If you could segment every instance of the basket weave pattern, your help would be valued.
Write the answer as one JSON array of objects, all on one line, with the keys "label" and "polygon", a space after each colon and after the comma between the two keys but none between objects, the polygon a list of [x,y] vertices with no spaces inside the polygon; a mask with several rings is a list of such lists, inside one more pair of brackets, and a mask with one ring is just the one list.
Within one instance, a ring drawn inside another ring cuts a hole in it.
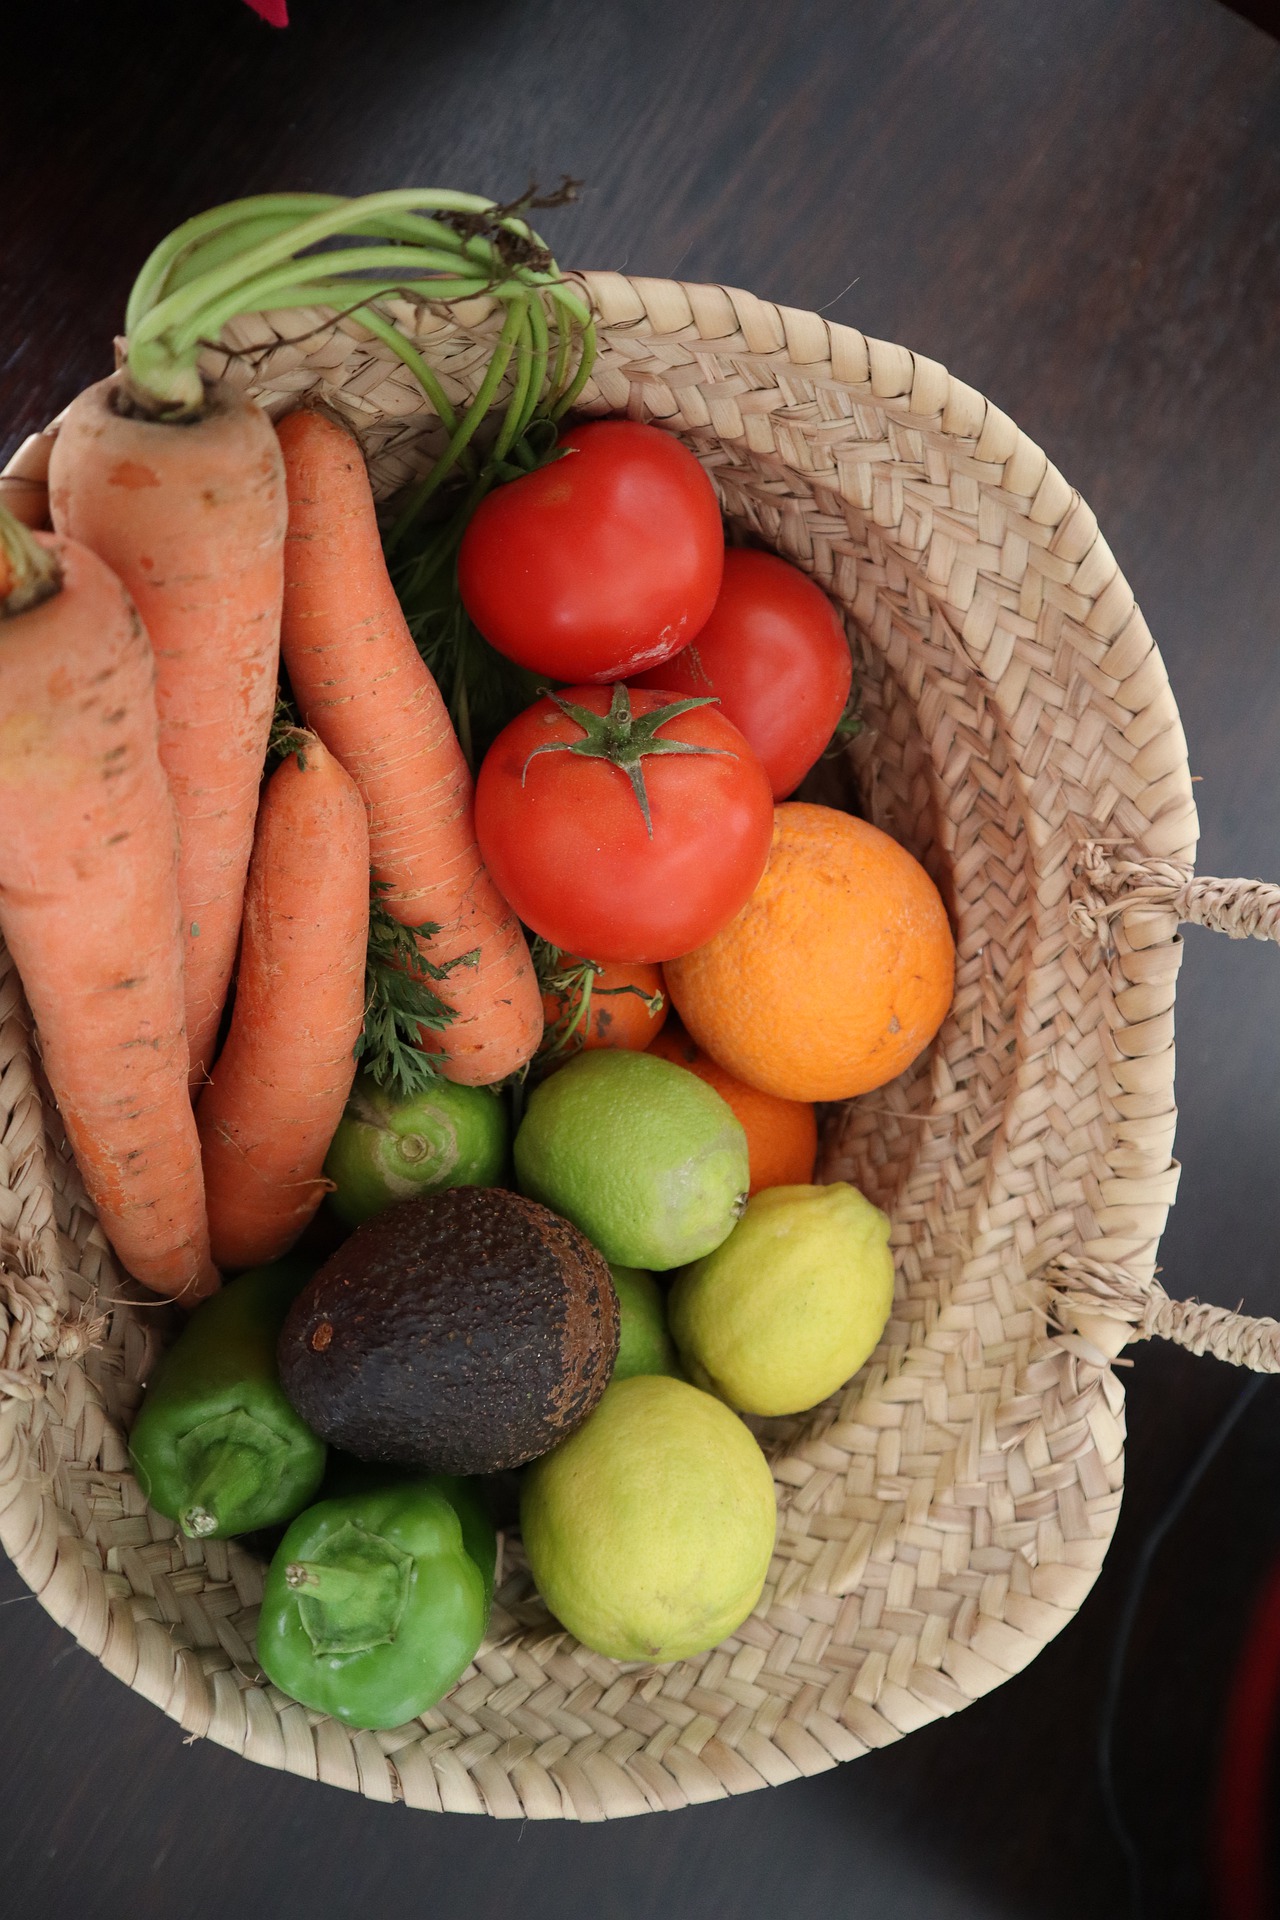
[{"label": "basket weave pattern", "polygon": [[[810,571],[848,612],[866,725],[852,752],[864,811],[924,859],[952,908],[958,939],[957,999],[932,1052],[901,1081],[827,1115],[822,1173],[852,1180],[891,1213],[899,1288],[884,1340],[862,1374],[812,1416],[758,1425],[779,1485],[780,1536],[762,1606],[728,1643],[670,1668],[623,1667],[584,1650],[546,1616],[511,1540],[490,1636],[462,1683],[423,1720],[389,1733],[353,1733],[288,1701],[261,1679],[252,1647],[261,1566],[236,1543],[186,1541],[142,1502],[122,1437],[172,1313],[119,1279],[39,1081],[16,975],[0,984],[0,1539],[47,1609],[113,1672],[187,1727],[260,1762],[413,1806],[514,1817],[595,1819],[681,1806],[817,1772],[961,1707],[1025,1665],[1077,1610],[1098,1571],[1118,1514],[1123,1472],[1123,1392],[1107,1360],[1130,1330],[1155,1330],[1154,1253],[1174,1191],[1173,998],[1196,825],[1184,738],[1158,651],[1088,507],[1012,421],[929,359],[734,290],[591,275],[603,349],[583,407],[653,420],[682,434],[713,475],[729,519]],[[311,397],[339,410],[359,433],[383,497],[422,470],[437,437],[413,378],[354,321],[296,312],[237,324],[211,365],[280,411]],[[393,303],[386,310],[431,360],[455,403],[474,394],[496,326],[482,301],[446,314]],[[1256,933],[1277,900],[1235,904]],[[1054,1324],[1064,1285],[1075,1324]]]}]

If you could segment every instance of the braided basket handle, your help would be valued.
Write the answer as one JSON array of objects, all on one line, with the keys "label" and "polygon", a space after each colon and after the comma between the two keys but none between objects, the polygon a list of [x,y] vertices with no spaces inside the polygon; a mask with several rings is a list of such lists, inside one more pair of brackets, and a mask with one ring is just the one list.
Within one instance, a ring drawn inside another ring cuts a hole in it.
[{"label": "braided basket handle", "polygon": [[1200,925],[1234,939],[1255,938],[1280,943],[1280,886],[1250,879],[1226,879],[1195,875],[1189,867],[1174,862],[1111,860],[1096,842],[1085,845],[1080,865],[1081,895],[1070,910],[1073,923],[1079,932],[1103,939],[1107,922],[1129,909],[1145,907],[1174,912],[1181,923]]},{"label": "braided basket handle", "polygon": [[[1189,1349],[1257,1372],[1280,1373],[1280,1320],[1249,1315],[1197,1302],[1172,1300],[1157,1280],[1141,1282],[1123,1268],[1065,1255],[1051,1263],[1046,1273],[1056,1290],[1058,1318],[1100,1338],[1097,1342],[1113,1352],[1128,1341],[1157,1336]],[[1082,892],[1070,911],[1078,931],[1105,940],[1108,921],[1133,907],[1172,911],[1182,923],[1202,926],[1235,939],[1256,938],[1280,943],[1280,886],[1253,880],[1196,876],[1189,867],[1171,862],[1109,859],[1101,846],[1086,845],[1081,862]]]},{"label": "braided basket handle", "polygon": [[[1157,1336],[1201,1355],[1208,1353],[1227,1363],[1263,1373],[1280,1373],[1280,1321],[1265,1317],[1255,1317],[1192,1300],[1172,1300],[1157,1279],[1142,1282],[1123,1268],[1062,1254],[1050,1264],[1045,1274],[1055,1288],[1055,1316],[1061,1324],[1078,1328],[1109,1353],[1129,1342]],[[1106,1338],[1111,1329],[1117,1338]]]}]

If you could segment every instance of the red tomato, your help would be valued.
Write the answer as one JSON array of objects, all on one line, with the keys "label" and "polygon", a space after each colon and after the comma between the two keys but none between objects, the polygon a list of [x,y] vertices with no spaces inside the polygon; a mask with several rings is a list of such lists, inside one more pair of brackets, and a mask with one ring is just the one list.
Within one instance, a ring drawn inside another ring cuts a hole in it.
[{"label": "red tomato", "polygon": [[717,695],[724,713],[746,737],[765,767],[776,800],[791,794],[825,749],[849,697],[852,666],[848,640],[831,601],[804,573],[770,553],[737,548],[726,553],[722,589],[706,625],[677,657],[638,677],[637,685],[681,693]]},{"label": "red tomato", "polygon": [[[738,913],[759,882],[772,844],[773,808],[767,777],[742,735],[713,705],[699,706],[664,721],[651,718],[671,703],[653,692],[583,686],[537,701],[502,731],[480,767],[475,799],[476,831],[483,859],[498,888],[524,923],[559,947],[604,961],[660,962],[699,947]],[[638,763],[653,831],[628,771],[615,761],[566,750],[586,743],[590,730],[564,708],[577,708],[610,751],[623,756],[652,731],[655,746]],[[673,741],[711,752],[671,753]]]},{"label": "red tomato", "polygon": [[608,420],[574,428],[560,439],[566,453],[535,472],[500,486],[482,500],[464,534],[457,565],[462,600],[477,628],[498,651],[527,668],[561,681],[616,681],[664,660],[687,644],[709,616],[720,585],[724,554],[723,532],[714,488],[697,460],[673,435],[634,421]]}]

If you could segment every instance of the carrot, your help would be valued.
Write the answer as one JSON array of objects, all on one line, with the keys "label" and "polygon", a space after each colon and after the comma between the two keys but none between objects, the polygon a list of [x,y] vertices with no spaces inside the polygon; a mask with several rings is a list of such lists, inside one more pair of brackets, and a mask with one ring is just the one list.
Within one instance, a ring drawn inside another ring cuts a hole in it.
[{"label": "carrot", "polygon": [[[424,499],[459,462],[475,470],[468,444],[513,359],[519,368],[499,440],[505,454],[516,445],[541,407],[549,420],[570,407],[588,377],[595,344],[591,312],[517,208],[449,190],[405,189],[351,199],[325,194],[260,194],[195,215],[158,243],[136,278],[126,308],[118,374],[74,400],[60,428],[49,474],[53,526],[98,551],[135,595],[157,653],[162,760],[174,791],[182,832],[179,888],[183,911],[192,1084],[198,1084],[212,1052],[234,956],[259,775],[273,708],[284,503],[279,449],[263,415],[203,378],[200,355],[235,317],[318,304],[353,312],[422,385],[448,435],[448,445],[419,490]],[[489,370],[470,406],[458,418],[431,367],[388,317],[367,305],[393,295],[456,301],[501,288],[507,318]],[[20,490],[25,512],[38,511],[39,494]]]},{"label": "carrot", "polygon": [[483,866],[475,839],[471,777],[435,681],[417,652],[386,571],[364,458],[350,432],[324,414],[300,410],[278,424],[289,498],[281,652],[305,719],[352,775],[369,809],[371,867],[389,914],[404,926],[434,925],[439,931],[420,942],[420,951],[438,967],[457,962],[436,990],[455,1016],[433,1041],[439,1045],[445,1077],[466,1084],[488,1084],[521,1067],[534,1054],[543,1028],[539,988],[521,928]]},{"label": "carrot", "polygon": [[192,1085],[200,1084],[210,1060],[233,966],[261,772],[275,701],[285,503],[279,451],[270,422],[258,408],[223,389],[211,389],[196,420],[181,424],[121,412],[128,388],[120,375],[89,388],[72,402],[58,433],[50,460],[50,507],[55,528],[94,550],[124,582],[141,613],[155,651],[161,759],[176,801],[181,835],[178,889],[183,916],[187,1022]]},{"label": "carrot", "polygon": [[159,759],[152,654],[144,628],[125,590],[103,562],[71,541],[26,531],[0,509],[0,658],[0,928],[20,973],[37,1032],[44,1069],[86,1186],[108,1239],[127,1271],[156,1291],[194,1302],[219,1285],[210,1255],[196,1128],[188,1095],[177,871],[178,833],[173,803]]},{"label": "carrot", "polygon": [[320,1170],[355,1077],[354,1047],[363,1023],[365,958],[369,916],[369,841],[365,809],[355,784],[314,735],[298,734],[291,754],[271,775],[260,806],[248,879],[237,987],[229,1034],[197,1105],[213,1250],[220,1265],[235,1269],[273,1260],[289,1248],[313,1215],[329,1185]]}]

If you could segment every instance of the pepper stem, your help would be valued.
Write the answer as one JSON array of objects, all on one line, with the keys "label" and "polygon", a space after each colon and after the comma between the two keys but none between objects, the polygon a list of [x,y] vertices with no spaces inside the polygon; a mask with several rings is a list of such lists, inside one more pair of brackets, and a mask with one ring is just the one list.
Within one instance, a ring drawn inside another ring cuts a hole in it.
[{"label": "pepper stem", "polygon": [[39,542],[31,530],[16,518],[10,510],[0,504],[0,616],[7,617],[21,614],[57,594],[63,583],[62,569],[55,551]]},{"label": "pepper stem", "polygon": [[285,1571],[286,1584],[293,1591],[305,1592],[310,1598],[325,1604],[340,1606],[359,1595],[366,1582],[365,1574],[340,1566],[329,1565],[312,1561],[296,1561],[288,1564]]},{"label": "pepper stem", "polygon": [[261,1449],[228,1441],[209,1447],[202,1460],[201,1470],[193,1485],[191,1497],[178,1519],[183,1531],[193,1538],[208,1538],[226,1529],[228,1520],[234,1522],[245,1501],[252,1501],[259,1493],[269,1472]]},{"label": "pepper stem", "polygon": [[287,1444],[273,1430],[243,1408],[235,1408],[191,1428],[177,1443],[176,1449],[189,1493],[178,1522],[188,1537],[201,1538],[238,1531],[242,1514],[254,1505],[278,1468]]},{"label": "pepper stem", "polygon": [[285,1585],[296,1598],[299,1619],[316,1655],[353,1654],[394,1641],[408,1603],[414,1567],[414,1556],[384,1536],[348,1520],[319,1542],[311,1558],[290,1561],[285,1568]]}]

